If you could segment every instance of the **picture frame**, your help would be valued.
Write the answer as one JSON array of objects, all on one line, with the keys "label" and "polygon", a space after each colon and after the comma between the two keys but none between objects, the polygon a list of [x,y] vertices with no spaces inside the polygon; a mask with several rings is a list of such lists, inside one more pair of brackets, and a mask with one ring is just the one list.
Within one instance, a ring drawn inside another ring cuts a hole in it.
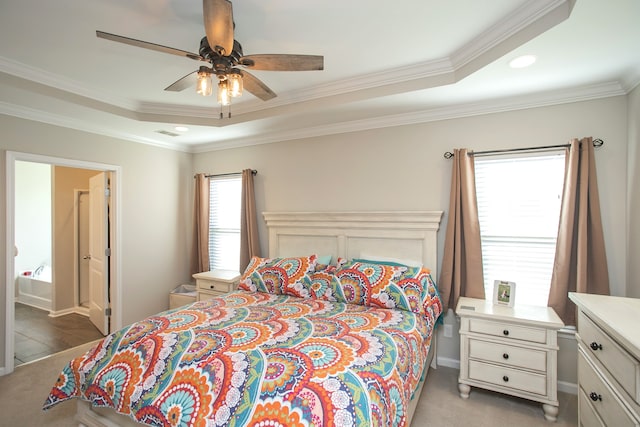
[{"label": "picture frame", "polygon": [[516,286],[515,282],[506,281],[500,280],[494,280],[494,288],[493,305],[501,305],[510,307],[514,307],[515,299]]}]

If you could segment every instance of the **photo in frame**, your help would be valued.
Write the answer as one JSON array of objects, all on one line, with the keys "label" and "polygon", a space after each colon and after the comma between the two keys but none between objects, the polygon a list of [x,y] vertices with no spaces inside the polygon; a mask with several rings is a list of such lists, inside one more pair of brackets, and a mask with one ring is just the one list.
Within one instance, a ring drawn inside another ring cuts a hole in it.
[{"label": "photo in frame", "polygon": [[504,281],[500,280],[494,280],[494,293],[493,304],[498,305],[502,305],[510,307],[513,307],[515,302],[515,282]]}]

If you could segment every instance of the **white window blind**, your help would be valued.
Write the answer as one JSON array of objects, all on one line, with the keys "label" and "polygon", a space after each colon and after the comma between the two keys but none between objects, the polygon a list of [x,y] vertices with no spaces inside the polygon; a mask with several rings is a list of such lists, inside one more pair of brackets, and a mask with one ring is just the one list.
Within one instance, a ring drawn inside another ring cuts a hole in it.
[{"label": "white window blind", "polygon": [[564,153],[553,152],[541,155],[512,157],[475,157],[475,176],[481,236],[485,294],[487,299],[493,299],[493,287],[495,279],[516,282],[515,305],[523,304],[543,306],[547,305],[554,259],[563,186],[565,158]]},{"label": "white window blind", "polygon": [[240,244],[241,202],[241,174],[229,176],[219,177],[211,177],[210,182],[209,215],[209,259],[210,269],[220,269],[239,270]]}]

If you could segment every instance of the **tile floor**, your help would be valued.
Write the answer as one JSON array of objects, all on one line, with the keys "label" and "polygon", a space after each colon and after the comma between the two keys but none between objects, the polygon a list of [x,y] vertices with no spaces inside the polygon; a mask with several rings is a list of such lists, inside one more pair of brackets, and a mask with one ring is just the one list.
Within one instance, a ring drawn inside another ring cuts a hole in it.
[{"label": "tile floor", "polygon": [[15,318],[14,329],[15,343],[14,347],[15,353],[14,362],[15,366],[38,359],[103,337],[87,317],[77,314],[71,314],[54,318],[48,316],[48,312],[16,302],[15,307]]}]

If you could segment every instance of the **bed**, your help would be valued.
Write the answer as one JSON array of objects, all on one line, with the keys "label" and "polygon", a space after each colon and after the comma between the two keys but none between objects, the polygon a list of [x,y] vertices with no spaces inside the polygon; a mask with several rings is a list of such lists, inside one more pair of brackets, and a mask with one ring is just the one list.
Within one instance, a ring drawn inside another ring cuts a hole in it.
[{"label": "bed", "polygon": [[146,425],[292,425],[409,425],[430,365],[435,366],[435,326],[442,309],[432,277],[436,277],[437,237],[442,211],[416,212],[291,212],[268,212],[263,214],[269,233],[269,258],[254,257],[241,278],[240,289],[229,294],[151,316],[110,335],[84,355],[69,362],[62,371],[45,402],[45,408],[79,396],[77,421],[85,426]]}]

